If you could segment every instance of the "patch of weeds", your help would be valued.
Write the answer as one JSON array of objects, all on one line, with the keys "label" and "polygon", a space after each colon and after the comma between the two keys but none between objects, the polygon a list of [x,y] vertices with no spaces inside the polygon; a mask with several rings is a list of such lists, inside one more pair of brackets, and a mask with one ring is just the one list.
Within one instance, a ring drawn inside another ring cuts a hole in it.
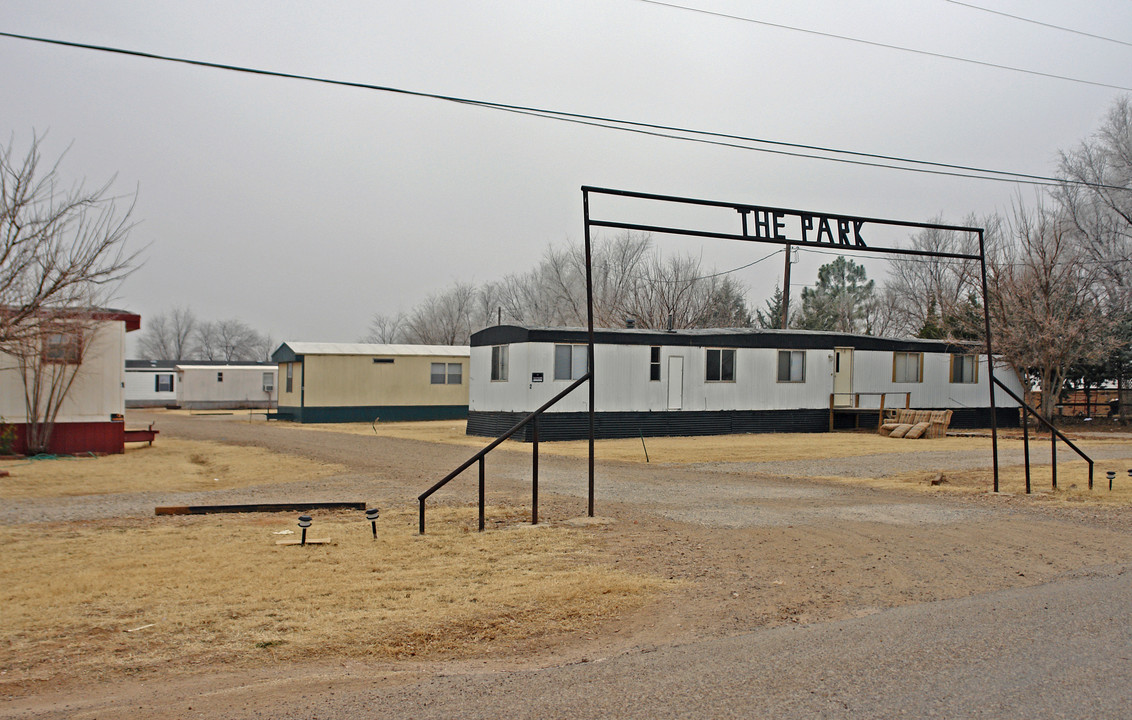
[{"label": "patch of weeds", "polygon": [[280,646],[285,644],[288,642],[286,640],[276,639],[274,640],[270,640],[258,642],[255,644],[255,648],[264,649]]}]

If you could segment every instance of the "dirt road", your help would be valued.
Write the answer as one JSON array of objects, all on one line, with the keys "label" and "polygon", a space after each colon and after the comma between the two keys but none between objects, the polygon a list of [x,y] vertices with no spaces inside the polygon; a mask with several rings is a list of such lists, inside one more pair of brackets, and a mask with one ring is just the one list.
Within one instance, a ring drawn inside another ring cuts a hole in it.
[{"label": "dirt road", "polygon": [[[204,674],[138,683],[127,680],[91,689],[72,683],[54,693],[15,699],[0,707],[0,717],[280,717],[298,700],[335,694],[386,691],[425,692],[440,676],[518,671],[567,665],[794,626],[851,621],[902,607],[1035,587],[1089,568],[1132,566],[1132,514],[1122,508],[1074,507],[1011,496],[964,497],[883,491],[846,483],[810,480],[788,467],[752,467],[739,464],[655,465],[599,462],[597,512],[611,522],[591,527],[609,561],[625,569],[684,581],[678,588],[634,616],[617,619],[584,634],[538,638],[518,645],[485,648],[482,657],[458,663],[342,663],[233,672],[218,667]],[[249,496],[268,502],[311,497],[367,500],[387,506],[415,507],[417,494],[471,454],[468,448],[241,422],[236,417],[180,417],[160,416],[162,435],[249,444],[345,465],[350,471],[320,481],[178,496],[177,502],[237,502]],[[544,455],[540,460],[540,520],[562,523],[585,513],[585,461]],[[503,449],[488,461],[488,491],[495,503],[529,504],[529,454]],[[474,480],[470,474],[436,496],[436,503],[465,503],[474,499]],[[116,498],[121,505],[101,512],[151,513],[155,498]],[[68,500],[31,502],[22,511],[67,516]],[[870,460],[896,466],[924,461],[913,453]]]}]

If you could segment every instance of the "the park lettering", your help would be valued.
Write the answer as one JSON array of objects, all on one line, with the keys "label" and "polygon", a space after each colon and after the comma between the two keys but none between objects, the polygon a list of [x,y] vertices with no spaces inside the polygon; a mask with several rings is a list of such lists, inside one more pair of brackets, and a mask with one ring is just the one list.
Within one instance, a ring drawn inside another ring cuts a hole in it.
[{"label": "the park lettering", "polygon": [[[743,218],[744,236],[759,239],[837,246],[867,247],[861,233],[864,221],[819,214],[796,214],[773,210],[751,209],[739,210]],[[789,223],[786,218],[792,219]]]}]

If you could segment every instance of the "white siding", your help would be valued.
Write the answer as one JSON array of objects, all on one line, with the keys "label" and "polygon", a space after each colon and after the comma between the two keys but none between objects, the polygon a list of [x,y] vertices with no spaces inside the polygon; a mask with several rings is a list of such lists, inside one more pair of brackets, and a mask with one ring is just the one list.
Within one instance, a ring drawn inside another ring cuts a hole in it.
[{"label": "white siding", "polygon": [[[154,406],[171,405],[177,402],[176,388],[178,384],[177,377],[177,372],[175,368],[130,370],[125,371],[125,395],[127,406]],[[158,374],[173,376],[173,390],[160,392],[156,390],[156,378]]]},{"label": "white siding", "polygon": [[[803,382],[777,382],[778,349],[735,348],[735,382],[706,382],[706,347],[661,346],[661,380],[650,381],[650,345],[596,345],[595,410],[599,412],[667,410],[669,357],[683,357],[683,411],[754,410],[782,410],[808,408],[828,408],[833,386],[833,348],[805,351],[805,377]],[[570,384],[567,380],[554,380],[554,343],[517,343],[509,345],[509,373],[507,382],[490,382],[491,346],[471,347],[470,412],[518,412],[536,409]],[[925,353],[922,383],[893,383],[892,378],[892,351],[854,351],[852,387],[855,393],[912,392],[911,406],[925,408],[988,407],[986,356],[980,358],[977,384],[950,383],[950,353]],[[583,385],[553,407],[554,412],[586,411],[588,392]],[[1013,372],[1000,371],[1000,379],[1021,395],[1021,387]],[[1002,407],[1017,406],[1004,393],[997,393],[996,402]],[[861,407],[877,407],[879,396],[862,396]],[[885,406],[903,406],[904,396],[888,395]],[[543,382],[533,382],[531,374],[542,372]]]},{"label": "white siding", "polygon": [[[910,407],[937,407],[944,408],[989,407],[988,376],[985,354],[978,357],[977,383],[950,383],[950,369],[951,355],[946,353],[924,353],[922,381],[918,383],[893,382],[893,351],[854,351],[853,384],[854,391],[902,393],[886,397],[886,406],[903,405],[904,392],[911,392]],[[1005,368],[998,368],[995,376],[1021,397],[1023,389],[1014,372]],[[1001,390],[996,390],[995,401],[999,407],[1017,407],[1017,403]],[[861,406],[876,407],[879,401],[877,397],[862,398]]]}]

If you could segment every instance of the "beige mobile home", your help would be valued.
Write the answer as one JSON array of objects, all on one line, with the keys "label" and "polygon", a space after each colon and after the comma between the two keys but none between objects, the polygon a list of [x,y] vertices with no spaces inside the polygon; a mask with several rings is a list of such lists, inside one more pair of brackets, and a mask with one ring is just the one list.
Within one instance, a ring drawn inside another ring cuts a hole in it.
[{"label": "beige mobile home", "polygon": [[253,363],[197,365],[191,362],[177,363],[177,404],[181,407],[190,409],[247,408],[271,408],[276,398],[276,380],[277,366],[269,363]]},{"label": "beige mobile home", "polygon": [[353,422],[455,419],[467,417],[468,404],[467,376],[470,351],[468,346],[286,342],[271,355],[278,366],[278,418],[305,422]]}]

